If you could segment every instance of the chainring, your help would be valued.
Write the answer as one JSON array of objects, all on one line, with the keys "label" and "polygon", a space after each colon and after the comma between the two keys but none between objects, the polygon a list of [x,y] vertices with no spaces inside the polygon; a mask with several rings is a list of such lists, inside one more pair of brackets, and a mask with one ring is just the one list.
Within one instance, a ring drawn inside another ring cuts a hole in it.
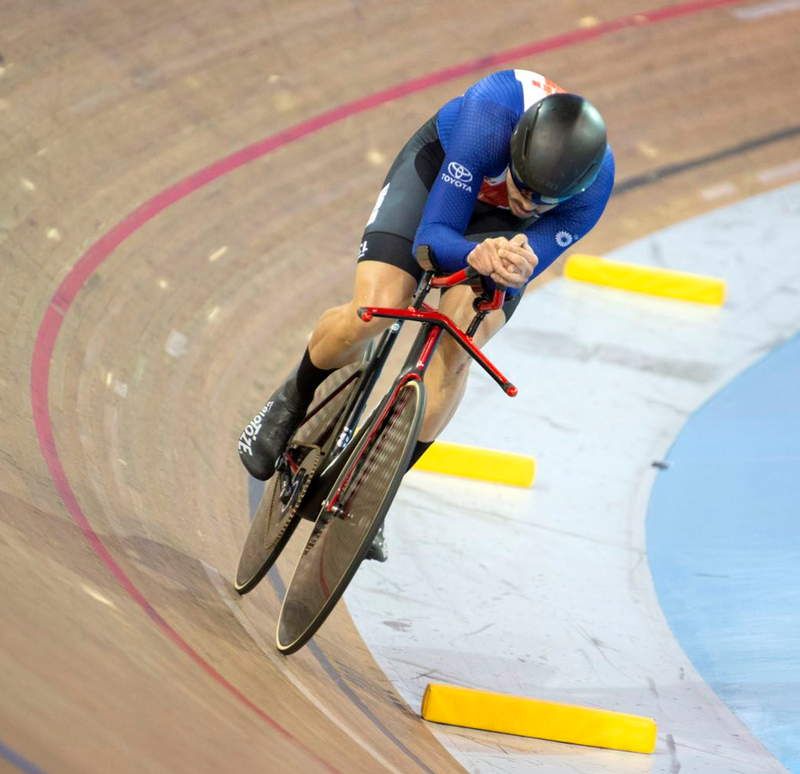
[{"label": "chainring", "polygon": [[302,483],[297,491],[293,493],[291,498],[287,504],[281,504],[280,487],[276,485],[272,491],[272,499],[267,527],[265,534],[265,541],[271,537],[270,533],[276,526],[280,525],[271,540],[265,543],[265,550],[271,550],[283,536],[288,528],[292,523],[309,485],[315,474],[321,458],[321,451],[319,447],[305,444],[291,444],[289,452],[305,449],[306,453],[293,478],[293,482],[297,481],[299,477],[303,476]]}]

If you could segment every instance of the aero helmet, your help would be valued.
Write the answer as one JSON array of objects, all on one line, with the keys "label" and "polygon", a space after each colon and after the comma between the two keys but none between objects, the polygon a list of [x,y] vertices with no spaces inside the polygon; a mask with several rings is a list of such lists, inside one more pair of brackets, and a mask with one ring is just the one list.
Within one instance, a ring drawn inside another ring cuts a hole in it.
[{"label": "aero helmet", "polygon": [[546,96],[523,113],[516,126],[510,140],[511,161],[510,168],[514,183],[523,191],[533,191],[534,199],[544,203],[556,203],[584,191],[596,179],[602,164],[607,145],[606,126],[600,114],[592,104],[576,94],[557,93]]}]

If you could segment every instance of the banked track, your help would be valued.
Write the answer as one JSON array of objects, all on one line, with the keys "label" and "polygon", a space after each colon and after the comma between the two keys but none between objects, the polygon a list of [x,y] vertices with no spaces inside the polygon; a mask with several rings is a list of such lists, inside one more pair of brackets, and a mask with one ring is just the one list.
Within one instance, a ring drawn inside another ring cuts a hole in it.
[{"label": "banked track", "polygon": [[[594,27],[604,34],[573,33],[592,8],[542,13],[542,29],[564,36],[562,46],[527,46],[537,32],[510,15],[490,22],[459,4],[459,20],[487,44],[481,53],[455,40],[440,6],[408,12],[294,4],[269,9],[238,4],[234,20],[221,8],[194,9],[143,2],[134,8],[31,9],[9,3],[3,11],[10,34],[0,83],[4,128],[3,301],[0,325],[4,339],[0,546],[5,594],[0,652],[4,685],[0,706],[7,764],[51,770],[199,770],[258,766],[277,771],[459,770],[389,687],[341,609],[311,649],[286,662],[269,649],[278,601],[268,587],[237,607],[227,581],[245,529],[246,490],[231,447],[236,430],[299,351],[315,313],[347,293],[354,243],[391,154],[438,103],[473,80],[479,64],[499,67],[500,56],[425,82],[390,94],[404,101],[359,116],[354,109],[325,113],[407,77],[421,76],[494,50],[516,49],[514,64],[540,69],[577,90],[591,93],[617,129],[619,168],[634,173],[653,167],[653,157],[636,146],[653,136],[662,162],[681,159],[682,147],[663,135],[655,117],[676,100],[704,100],[702,92],[687,97],[668,77],[648,117],[630,99],[648,78],[619,66],[618,47],[667,74],[695,55],[703,38],[716,36],[733,3],[699,3],[648,19],[646,2],[636,23],[625,3],[607,3],[603,13],[629,21]],[[624,217],[613,208],[592,243],[598,250],[682,214],[627,200]],[[768,40],[774,50],[777,22],[766,19],[756,28],[732,28],[726,50],[747,65],[722,86],[733,92],[760,73],[749,57]],[[298,142],[236,159],[253,162],[220,178],[211,164],[280,131]],[[757,97],[776,130],[787,124],[778,98],[766,90]],[[607,67],[587,68],[561,54],[568,44]],[[193,169],[207,170],[193,196],[178,183]],[[721,123],[713,110],[696,118],[698,137]],[[714,143],[746,139],[747,126],[716,137]],[[316,135],[291,129],[322,114]],[[393,41],[388,53],[385,32],[391,22]]]}]

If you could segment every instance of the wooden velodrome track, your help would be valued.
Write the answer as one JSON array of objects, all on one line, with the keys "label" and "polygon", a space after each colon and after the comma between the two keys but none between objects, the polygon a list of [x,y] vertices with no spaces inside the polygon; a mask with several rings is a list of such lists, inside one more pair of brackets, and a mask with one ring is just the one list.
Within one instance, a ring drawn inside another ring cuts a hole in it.
[{"label": "wooden velodrome track", "polygon": [[[484,3],[236,2],[35,3],[0,1],[0,288],[0,589],[0,770],[62,772],[114,771],[449,772],[462,770],[389,686],[341,606],[311,647],[286,660],[271,649],[278,599],[269,582],[238,603],[229,583],[247,525],[247,485],[235,453],[236,436],[299,353],[318,313],[348,296],[360,234],[388,165],[409,134],[445,101],[490,70],[516,66],[539,70],[568,88],[590,96],[606,116],[617,159],[619,191],[582,250],[604,251],[663,226],[786,181],[756,173],[800,156],[798,97],[800,12],[758,12],[767,6],[730,2],[535,2],[488,6]],[[411,88],[378,94],[411,80]]]}]

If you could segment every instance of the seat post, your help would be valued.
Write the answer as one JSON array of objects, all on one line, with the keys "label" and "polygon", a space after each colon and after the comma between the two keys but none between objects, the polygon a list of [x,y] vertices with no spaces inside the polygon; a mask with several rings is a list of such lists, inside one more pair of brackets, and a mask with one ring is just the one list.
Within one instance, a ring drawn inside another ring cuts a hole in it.
[{"label": "seat post", "polygon": [[466,334],[471,340],[475,336],[481,324],[487,315],[487,312],[483,311],[477,311],[467,330],[466,329]]},{"label": "seat post", "polygon": [[431,281],[434,275],[434,271],[426,270],[421,278],[411,302],[410,306],[416,309],[420,309],[431,288]]}]

